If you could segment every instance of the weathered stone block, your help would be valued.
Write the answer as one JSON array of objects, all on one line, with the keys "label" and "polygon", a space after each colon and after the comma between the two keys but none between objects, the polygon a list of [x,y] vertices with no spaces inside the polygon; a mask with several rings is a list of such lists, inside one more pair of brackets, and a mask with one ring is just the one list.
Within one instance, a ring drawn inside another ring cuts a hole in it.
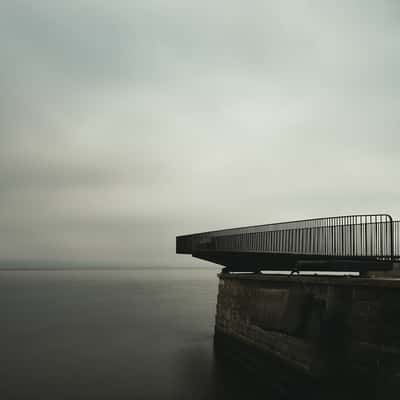
[{"label": "weathered stone block", "polygon": [[231,275],[221,274],[220,279],[216,321],[216,331],[245,342],[262,352],[271,354],[296,368],[301,368],[311,376],[335,374],[363,376],[373,379],[377,376],[400,377],[400,280],[329,277],[322,278],[301,276],[297,277],[257,275]]}]

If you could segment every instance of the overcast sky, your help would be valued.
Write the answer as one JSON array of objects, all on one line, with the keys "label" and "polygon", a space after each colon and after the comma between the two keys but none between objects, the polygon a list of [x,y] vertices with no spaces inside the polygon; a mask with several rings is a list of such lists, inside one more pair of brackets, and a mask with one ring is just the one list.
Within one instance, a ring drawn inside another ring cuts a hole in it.
[{"label": "overcast sky", "polygon": [[219,228],[339,214],[388,212],[400,218],[400,1],[306,0],[245,1],[227,0],[1,0],[0,13],[0,258],[12,260],[41,260],[97,262],[126,265],[194,265],[191,257],[175,256],[175,235]]}]

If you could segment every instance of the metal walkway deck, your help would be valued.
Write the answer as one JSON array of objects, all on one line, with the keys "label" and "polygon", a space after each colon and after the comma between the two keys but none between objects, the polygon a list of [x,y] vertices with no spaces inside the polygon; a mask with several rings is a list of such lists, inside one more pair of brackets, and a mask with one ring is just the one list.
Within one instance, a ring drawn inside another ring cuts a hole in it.
[{"label": "metal walkway deck", "polygon": [[252,272],[266,270],[350,271],[391,270],[394,263],[400,261],[400,221],[394,221],[389,214],[376,214],[374,215],[355,215],[313,219],[228,229],[181,236],[176,237],[176,252],[180,254],[191,254],[195,257],[225,266],[229,271]]}]

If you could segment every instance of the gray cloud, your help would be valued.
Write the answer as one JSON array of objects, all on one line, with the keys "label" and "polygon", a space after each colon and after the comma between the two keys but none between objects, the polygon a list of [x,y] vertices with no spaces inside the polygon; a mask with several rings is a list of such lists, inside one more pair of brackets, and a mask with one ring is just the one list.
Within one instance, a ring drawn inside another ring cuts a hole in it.
[{"label": "gray cloud", "polygon": [[399,217],[397,181],[399,177],[400,10],[398,1],[248,1],[189,2],[181,0],[113,1],[92,0],[50,1],[5,0],[0,7],[0,219],[0,253],[4,258],[98,261],[144,265],[164,264],[185,265],[192,260],[174,256],[174,236],[179,233],[287,219],[358,212],[388,211]]}]

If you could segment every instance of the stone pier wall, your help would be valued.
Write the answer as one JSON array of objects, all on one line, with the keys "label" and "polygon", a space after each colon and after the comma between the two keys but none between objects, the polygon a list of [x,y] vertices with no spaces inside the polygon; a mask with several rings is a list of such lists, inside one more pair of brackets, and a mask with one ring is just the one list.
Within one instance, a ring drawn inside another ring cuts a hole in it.
[{"label": "stone pier wall", "polygon": [[271,357],[302,374],[312,378],[341,377],[380,380],[397,385],[400,378],[400,279],[379,279],[352,277],[295,276],[252,274],[219,274],[219,289],[215,330],[216,348],[223,348],[225,343],[238,343],[251,354],[251,364],[257,365],[254,354]]}]

